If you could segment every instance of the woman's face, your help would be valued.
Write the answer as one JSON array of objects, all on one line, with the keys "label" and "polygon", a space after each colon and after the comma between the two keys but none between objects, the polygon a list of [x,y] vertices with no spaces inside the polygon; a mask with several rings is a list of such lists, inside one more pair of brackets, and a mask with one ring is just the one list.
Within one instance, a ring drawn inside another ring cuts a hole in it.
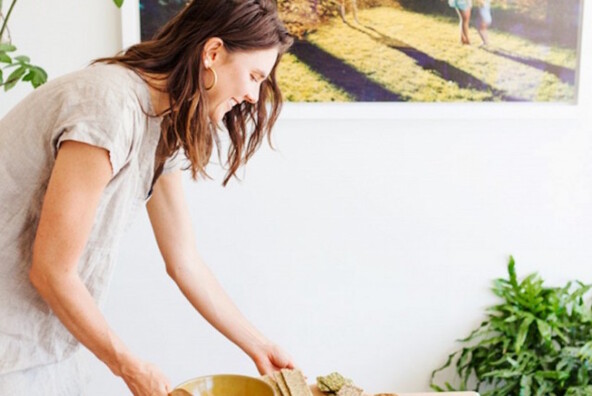
[{"label": "woman's face", "polygon": [[[217,124],[223,119],[224,115],[236,105],[240,105],[244,101],[254,103],[258,102],[261,83],[269,76],[278,56],[278,48],[260,50],[229,52],[222,47],[217,49],[214,55],[206,58],[205,65],[210,66],[216,71],[218,78],[216,84],[206,92],[210,106],[210,118],[213,123]],[[213,74],[210,69],[205,71],[204,83],[207,88],[213,84]]]}]

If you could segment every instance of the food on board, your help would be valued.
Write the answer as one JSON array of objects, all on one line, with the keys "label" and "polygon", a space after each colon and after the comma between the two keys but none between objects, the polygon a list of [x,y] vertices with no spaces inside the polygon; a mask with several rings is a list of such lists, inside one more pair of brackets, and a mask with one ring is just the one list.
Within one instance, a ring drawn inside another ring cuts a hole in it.
[{"label": "food on board", "polygon": [[317,377],[317,385],[320,390],[325,393],[336,393],[345,385],[353,385],[353,380],[343,377],[339,372],[333,372],[326,376],[321,376]]},{"label": "food on board", "polygon": [[276,396],[313,396],[302,372],[296,369],[292,370],[286,369],[281,369],[283,370],[274,372],[273,375],[266,375],[261,378],[272,387]]}]

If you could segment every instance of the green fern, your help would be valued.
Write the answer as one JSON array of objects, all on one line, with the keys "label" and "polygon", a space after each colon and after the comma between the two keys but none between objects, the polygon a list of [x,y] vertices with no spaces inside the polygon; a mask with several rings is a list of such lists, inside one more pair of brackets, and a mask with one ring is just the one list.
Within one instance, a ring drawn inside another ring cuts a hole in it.
[{"label": "green fern", "polygon": [[[585,298],[592,286],[578,282],[570,282],[562,288],[551,288],[543,286],[543,280],[536,274],[531,274],[519,282],[516,273],[514,260],[511,256],[508,265],[508,279],[496,279],[492,291],[501,299],[500,303],[487,309],[487,319],[465,339],[459,340],[464,346],[449,356],[445,364],[432,372],[431,387],[437,391],[469,389],[468,382],[473,378],[476,383],[474,390],[485,396],[592,396],[592,388],[589,384],[592,377],[592,308]],[[454,364],[459,381],[459,386],[452,386],[449,382],[440,387],[434,381],[437,373]]]}]

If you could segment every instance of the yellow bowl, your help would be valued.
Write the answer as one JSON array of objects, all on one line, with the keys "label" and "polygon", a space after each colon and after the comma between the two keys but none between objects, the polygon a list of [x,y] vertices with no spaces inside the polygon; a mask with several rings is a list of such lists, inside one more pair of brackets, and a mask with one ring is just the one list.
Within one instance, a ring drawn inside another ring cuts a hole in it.
[{"label": "yellow bowl", "polygon": [[274,391],[269,385],[262,380],[252,377],[240,375],[220,374],[200,377],[189,380],[177,386],[177,389],[182,389],[194,396],[274,396]]}]

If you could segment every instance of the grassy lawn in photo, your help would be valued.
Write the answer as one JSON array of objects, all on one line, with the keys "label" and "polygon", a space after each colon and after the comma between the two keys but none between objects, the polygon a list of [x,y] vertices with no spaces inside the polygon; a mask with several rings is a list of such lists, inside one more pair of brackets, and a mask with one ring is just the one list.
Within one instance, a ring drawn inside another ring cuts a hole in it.
[{"label": "grassy lawn in photo", "polygon": [[520,37],[506,33],[498,32],[492,29],[489,33],[491,46],[482,48],[477,46],[480,41],[476,30],[471,28],[471,47],[458,44],[459,38],[458,25],[432,17],[426,17],[420,14],[398,10],[390,10],[382,8],[365,10],[362,22],[388,36],[398,37],[405,33],[404,41],[415,48],[471,74],[489,85],[507,93],[508,95],[530,101],[574,101],[575,85],[564,82],[556,75],[541,69],[565,68],[575,70],[577,63],[577,51],[533,43]]},{"label": "grassy lawn in photo", "polygon": [[[416,101],[494,101],[509,100],[574,102],[575,98],[574,76],[577,63],[576,50],[534,43],[524,38],[492,29],[489,33],[491,45],[483,48],[478,47],[479,38],[475,29],[471,28],[472,46],[464,46],[459,43],[459,26],[450,16],[428,15],[392,7],[379,7],[359,10],[358,15],[361,24],[355,24],[350,14],[346,25],[340,18],[334,18],[322,25],[314,32],[307,35],[306,40],[337,59],[352,67],[374,82],[400,96],[401,100]],[[309,69],[298,67],[299,59],[292,58],[282,72],[290,70],[288,81],[281,80],[282,87],[288,100],[303,101],[324,101],[324,92],[320,85],[315,85],[303,95],[292,91],[306,86],[308,78],[323,82],[323,77]],[[330,93],[331,100],[342,100]]]}]

